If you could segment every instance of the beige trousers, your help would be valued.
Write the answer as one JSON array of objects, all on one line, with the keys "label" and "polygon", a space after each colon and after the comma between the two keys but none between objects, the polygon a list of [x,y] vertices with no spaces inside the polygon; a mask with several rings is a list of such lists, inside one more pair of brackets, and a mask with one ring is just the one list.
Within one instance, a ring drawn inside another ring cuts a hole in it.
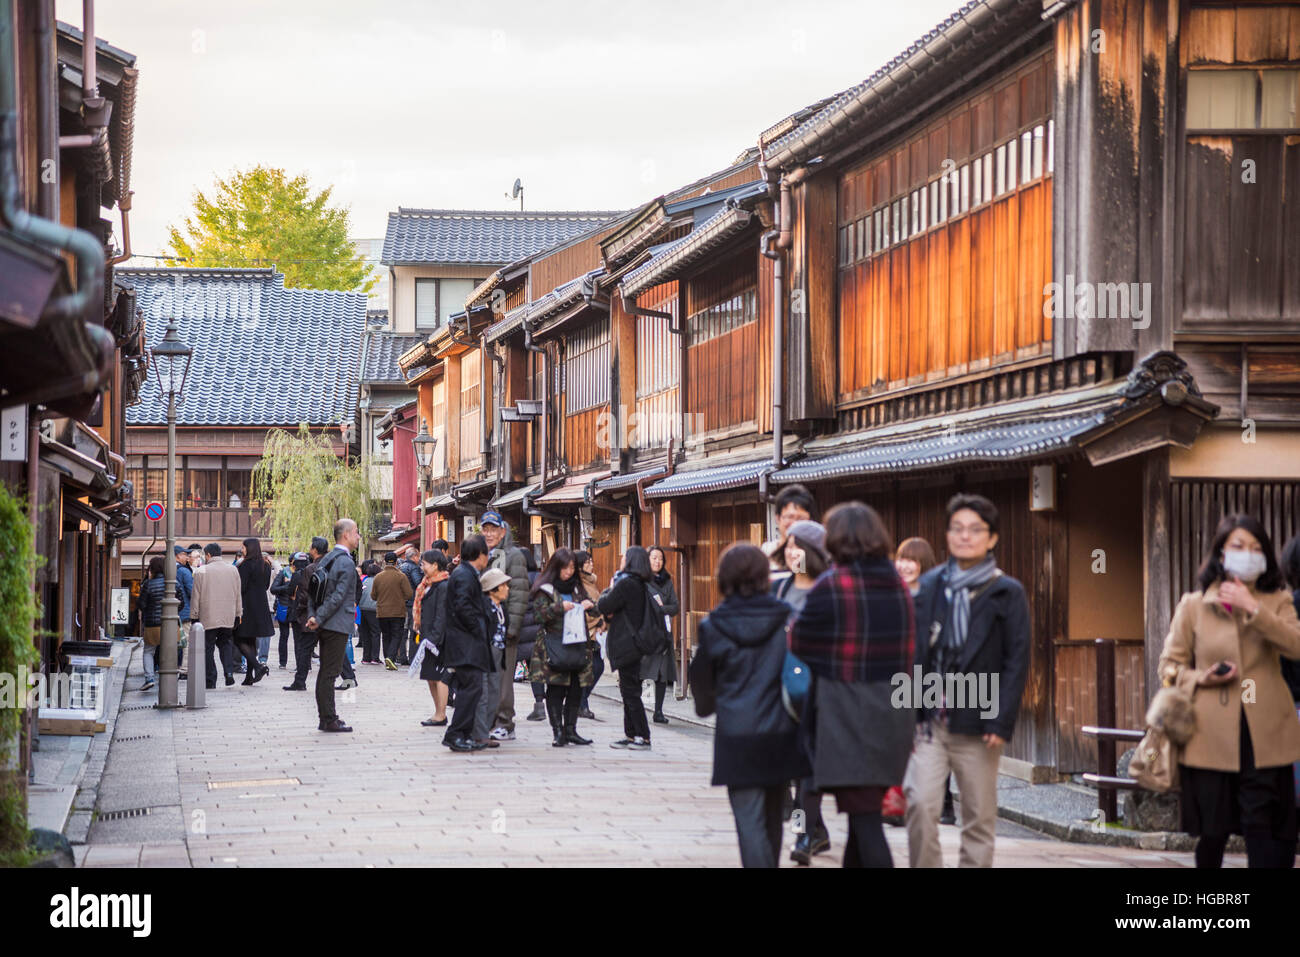
[{"label": "beige trousers", "polygon": [[909,841],[910,867],[943,867],[943,859],[939,838],[939,820],[949,771],[955,776],[961,802],[961,837],[959,867],[991,867],[993,862],[997,805],[997,773],[1002,747],[988,748],[980,735],[952,734],[938,722],[931,722],[932,737],[927,736],[923,727],[919,729],[914,750],[908,765],[903,784],[906,801],[906,824]]}]

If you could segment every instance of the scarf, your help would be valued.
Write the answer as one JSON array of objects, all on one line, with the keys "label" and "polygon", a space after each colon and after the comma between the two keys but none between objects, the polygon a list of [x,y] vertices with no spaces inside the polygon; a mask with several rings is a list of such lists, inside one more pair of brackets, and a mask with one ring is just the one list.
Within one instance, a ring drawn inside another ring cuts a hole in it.
[{"label": "scarf", "polygon": [[992,580],[998,571],[996,559],[990,554],[981,562],[964,570],[959,567],[955,559],[949,559],[946,571],[946,584],[945,595],[950,602],[949,624],[942,643],[945,668],[954,667],[967,638],[970,620],[970,589],[978,588]]},{"label": "scarf", "polygon": [[417,633],[421,619],[421,603],[422,599],[432,585],[449,577],[446,572],[438,571],[431,577],[424,577],[416,588],[412,611],[412,619]]}]

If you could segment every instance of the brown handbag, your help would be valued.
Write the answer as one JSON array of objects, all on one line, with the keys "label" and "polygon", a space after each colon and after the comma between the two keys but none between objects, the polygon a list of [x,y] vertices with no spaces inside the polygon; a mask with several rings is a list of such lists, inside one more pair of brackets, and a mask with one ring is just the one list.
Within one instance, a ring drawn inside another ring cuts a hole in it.
[{"label": "brown handbag", "polygon": [[1154,697],[1146,715],[1147,729],[1129,764],[1128,773],[1144,789],[1162,793],[1177,790],[1180,761],[1183,747],[1195,732],[1195,719],[1190,696],[1167,683]]}]

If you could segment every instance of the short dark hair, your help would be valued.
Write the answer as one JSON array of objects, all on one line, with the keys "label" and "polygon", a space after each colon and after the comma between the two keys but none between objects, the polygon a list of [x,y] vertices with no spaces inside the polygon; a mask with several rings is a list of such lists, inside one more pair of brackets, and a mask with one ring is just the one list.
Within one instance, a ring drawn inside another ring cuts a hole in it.
[{"label": "short dark hair", "polygon": [[895,556],[895,560],[906,559],[914,561],[918,564],[920,573],[923,574],[935,566],[937,562],[933,549],[925,539],[920,537],[909,537],[898,546]]},{"label": "short dark hair", "polygon": [[727,547],[720,557],[715,574],[720,592],[725,597],[749,597],[766,593],[769,587],[769,560],[762,550],[751,544],[737,542]]},{"label": "short dark hair", "polygon": [[[809,542],[796,535],[787,535],[787,543],[792,542],[805,553],[806,573],[809,577],[817,578],[829,567],[822,548],[815,547]],[[773,561],[781,568],[789,570],[785,557],[785,550],[782,546],[773,557]]]},{"label": "short dark hair", "polygon": [[205,554],[211,557],[218,557],[222,555],[222,549],[220,545],[216,543],[209,543],[203,550]]},{"label": "short dark hair", "polygon": [[825,521],[827,550],[837,564],[846,564],[866,558],[888,557],[892,551],[892,543],[877,512],[870,506],[858,501],[836,504],[828,511]]},{"label": "short dark hair", "polygon": [[384,560],[385,564],[396,564],[397,556],[394,551],[387,551],[384,556]]},{"label": "short dark hair", "polygon": [[148,566],[148,578],[159,577],[164,574],[164,559],[160,556],[155,556],[150,559]]},{"label": "short dark hair", "polygon": [[430,550],[437,550],[445,553],[448,550],[449,544],[445,539],[435,539],[430,546]]},{"label": "short dark hair", "polygon": [[489,550],[485,538],[480,534],[471,534],[465,538],[460,547],[460,557],[462,562],[471,562],[488,553]]},{"label": "short dark hair", "polygon": [[316,550],[322,556],[326,554],[330,549],[329,543],[323,536],[316,536],[311,539],[310,547]]},{"label": "short dark hair", "polygon": [[649,581],[652,576],[647,550],[640,546],[630,546],[625,554],[624,571],[639,578],[643,581]]},{"label": "short dark hair", "polygon": [[434,565],[441,571],[445,571],[450,564],[450,560],[442,550],[435,548],[430,548],[422,554],[421,559],[424,563]]},{"label": "short dark hair", "polygon": [[192,552],[196,550],[200,550],[203,548],[198,543],[194,543],[188,546],[187,551]]},{"label": "short dark hair", "polygon": [[1224,517],[1217,527],[1214,539],[1199,571],[1198,583],[1202,592],[1216,582],[1224,580],[1227,576],[1220,557],[1225,544],[1232,532],[1239,528],[1244,529],[1258,540],[1266,560],[1266,569],[1254,584],[1258,592],[1273,592],[1284,588],[1283,576],[1278,564],[1271,538],[1265,528],[1254,516],[1246,514],[1231,514]]},{"label": "short dark hair", "polygon": [[956,512],[965,509],[973,510],[989,527],[990,535],[998,532],[999,513],[995,505],[987,498],[978,494],[958,493],[950,498],[946,507],[949,522]]},{"label": "short dark hair", "polygon": [[1281,569],[1287,581],[1293,589],[1300,589],[1300,534],[1290,540],[1283,549],[1281,563]]},{"label": "short dark hair", "polygon": [[776,498],[775,504],[776,512],[778,516],[782,513],[787,505],[793,504],[801,508],[808,513],[810,519],[816,521],[818,516],[815,500],[807,487],[799,483],[794,483],[783,488]]}]

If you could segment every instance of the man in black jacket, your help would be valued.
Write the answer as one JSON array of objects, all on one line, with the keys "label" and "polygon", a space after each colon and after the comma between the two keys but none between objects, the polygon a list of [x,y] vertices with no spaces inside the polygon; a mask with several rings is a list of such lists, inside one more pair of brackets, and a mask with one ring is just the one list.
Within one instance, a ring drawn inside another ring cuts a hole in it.
[{"label": "man in black jacket", "polygon": [[481,696],[484,691],[484,675],[494,668],[489,647],[490,635],[488,615],[492,615],[493,631],[495,627],[495,613],[488,607],[489,601],[482,591],[479,579],[488,562],[488,547],[482,535],[470,535],[462,542],[459,562],[448,580],[444,665],[454,672],[455,713],[442,742],[454,751],[465,752],[480,750],[486,745],[474,742],[472,734]]},{"label": "man in black jacket", "polygon": [[[307,556],[298,553],[294,560],[295,571],[286,589],[286,596],[289,601],[289,614],[292,624],[296,670],[291,684],[282,688],[287,691],[307,691],[306,679],[311,670],[312,661],[318,638],[318,632],[305,629],[309,615],[307,585],[321,558],[329,552],[329,542],[323,537],[313,537]],[[356,676],[352,665],[344,658],[341,663],[341,676],[346,685],[338,690],[357,686]]]},{"label": "man in black jacket", "polygon": [[997,543],[998,513],[992,502],[982,496],[958,494],[948,502],[947,562],[924,574],[914,602],[916,614],[916,668],[921,680],[908,676],[909,695],[920,716],[919,732],[904,780],[911,867],[943,867],[937,825],[950,770],[956,778],[962,802],[962,832],[959,865],[965,867],[992,867],[997,809],[997,771],[1004,744],[1011,737],[1028,673],[1030,641],[1029,609],[1022,584],[1000,571],[992,552]]}]

